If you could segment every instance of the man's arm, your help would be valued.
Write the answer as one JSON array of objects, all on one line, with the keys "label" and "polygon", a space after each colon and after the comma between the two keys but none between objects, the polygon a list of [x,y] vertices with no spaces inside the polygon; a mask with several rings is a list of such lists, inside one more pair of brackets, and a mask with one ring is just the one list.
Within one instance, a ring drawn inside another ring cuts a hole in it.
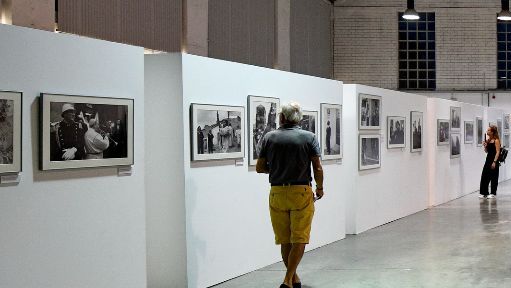
[{"label": "man's arm", "polygon": [[263,173],[268,174],[269,172],[269,168],[267,162],[265,158],[258,158],[256,165],[256,172],[259,173]]},{"label": "man's arm", "polygon": [[314,178],[316,183],[316,195],[318,199],[322,198],[324,194],[323,187],[323,170],[319,156],[314,156],[311,158],[313,169]]}]

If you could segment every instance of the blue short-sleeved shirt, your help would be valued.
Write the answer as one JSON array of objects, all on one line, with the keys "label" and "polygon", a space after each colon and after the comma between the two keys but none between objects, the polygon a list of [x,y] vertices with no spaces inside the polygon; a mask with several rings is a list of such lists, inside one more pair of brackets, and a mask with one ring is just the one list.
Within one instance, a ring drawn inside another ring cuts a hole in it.
[{"label": "blue short-sleeved shirt", "polygon": [[312,182],[311,171],[311,158],[315,156],[320,156],[321,153],[319,144],[315,135],[308,131],[303,130],[297,126],[283,126],[276,130],[268,133],[263,138],[261,142],[261,148],[259,158],[265,158],[269,167],[269,179],[270,183],[275,184],[303,182]]}]

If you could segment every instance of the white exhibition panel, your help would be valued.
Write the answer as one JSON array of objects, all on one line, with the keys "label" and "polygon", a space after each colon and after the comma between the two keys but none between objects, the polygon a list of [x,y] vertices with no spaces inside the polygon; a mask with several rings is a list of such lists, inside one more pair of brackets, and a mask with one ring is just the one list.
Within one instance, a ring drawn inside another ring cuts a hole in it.
[{"label": "white exhibition panel", "polygon": [[147,100],[145,104],[146,115],[145,122],[146,135],[145,139],[146,155],[146,176],[145,189],[146,193],[147,241],[147,287],[187,287],[186,266],[186,251],[184,173],[183,165],[185,156],[183,155],[184,137],[183,124],[183,98],[181,54],[173,54],[145,55],[145,96]]},{"label": "white exhibition panel", "polygon": [[[254,167],[248,167],[248,150],[243,162],[236,165],[235,161],[214,161],[198,163],[190,161],[190,145],[189,108],[191,103],[247,106],[247,95],[275,97],[280,98],[281,103],[298,100],[306,110],[320,110],[320,103],[333,103],[342,104],[342,82],[335,81],[275,70],[189,55],[183,56],[183,83],[184,159],[185,180],[188,287],[207,287],[265,266],[272,263],[280,261],[280,248],[274,244],[274,239],[269,216],[268,202],[269,184],[267,175],[257,174]],[[326,196],[316,204],[316,210],[312,231],[312,238],[308,250],[345,238],[345,226],[344,195],[342,189],[351,180],[343,171],[343,165],[336,162],[324,162]]]},{"label": "white exhibition panel", "polygon": [[[406,93],[360,85],[344,85],[344,118],[345,136],[345,155],[344,164],[348,166],[351,175],[355,182],[353,188],[347,194],[346,202],[347,216],[347,234],[357,234],[428,208],[427,169],[427,150],[425,149],[426,135],[423,127],[423,152],[410,153],[410,111],[416,111],[423,112],[424,122],[427,118],[426,108],[427,102],[425,96]],[[381,130],[358,131],[358,93],[373,95],[382,97],[381,120]],[[358,171],[358,134],[381,134],[381,168],[362,171]],[[406,118],[406,133],[405,138],[406,148],[387,149],[387,116],[401,116]]]},{"label": "white exhibition panel", "polygon": [[[144,98],[143,49],[135,47],[69,35],[53,33],[0,24],[0,90],[23,91],[23,170],[20,184],[0,184],[0,275],[0,287],[38,288],[43,287],[61,288],[78,287],[113,288],[146,287],[146,259],[144,177]],[[38,171],[39,92],[127,98],[133,98],[135,107],[135,149],[133,174],[128,177],[117,177],[117,168],[99,168],[57,171]]]}]

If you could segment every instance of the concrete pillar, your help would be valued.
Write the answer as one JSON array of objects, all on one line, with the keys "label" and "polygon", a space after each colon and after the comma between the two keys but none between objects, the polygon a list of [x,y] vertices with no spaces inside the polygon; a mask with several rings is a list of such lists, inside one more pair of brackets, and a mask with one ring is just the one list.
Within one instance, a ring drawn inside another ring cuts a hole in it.
[{"label": "concrete pillar", "polygon": [[184,8],[183,19],[184,23],[183,27],[183,51],[187,53],[202,56],[208,56],[208,4],[209,0],[183,0]]},{"label": "concrete pillar", "polygon": [[291,0],[276,0],[276,37],[275,41],[276,51],[275,55],[274,68],[285,71],[290,71],[291,67],[290,46],[290,26],[291,4]]},{"label": "concrete pillar", "polygon": [[12,9],[11,11],[12,0],[0,0],[0,23],[3,24],[12,24]]},{"label": "concrete pillar", "polygon": [[12,24],[14,25],[27,27],[51,31],[55,31],[55,0],[8,0],[11,4]]}]

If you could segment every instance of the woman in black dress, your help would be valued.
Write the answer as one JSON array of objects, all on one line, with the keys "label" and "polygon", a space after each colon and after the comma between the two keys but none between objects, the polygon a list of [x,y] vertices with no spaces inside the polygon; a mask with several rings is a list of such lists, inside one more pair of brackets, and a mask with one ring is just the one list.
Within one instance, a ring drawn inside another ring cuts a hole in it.
[{"label": "woman in black dress", "polygon": [[[488,128],[486,133],[488,137],[483,143],[484,148],[487,155],[485,163],[483,168],[480,185],[480,193],[479,198],[486,198],[491,199],[496,197],[496,193],[498,184],[499,172],[499,164],[497,160],[500,154],[501,144],[497,127],[493,125]],[[491,194],[488,193],[488,185],[491,181]]]}]

